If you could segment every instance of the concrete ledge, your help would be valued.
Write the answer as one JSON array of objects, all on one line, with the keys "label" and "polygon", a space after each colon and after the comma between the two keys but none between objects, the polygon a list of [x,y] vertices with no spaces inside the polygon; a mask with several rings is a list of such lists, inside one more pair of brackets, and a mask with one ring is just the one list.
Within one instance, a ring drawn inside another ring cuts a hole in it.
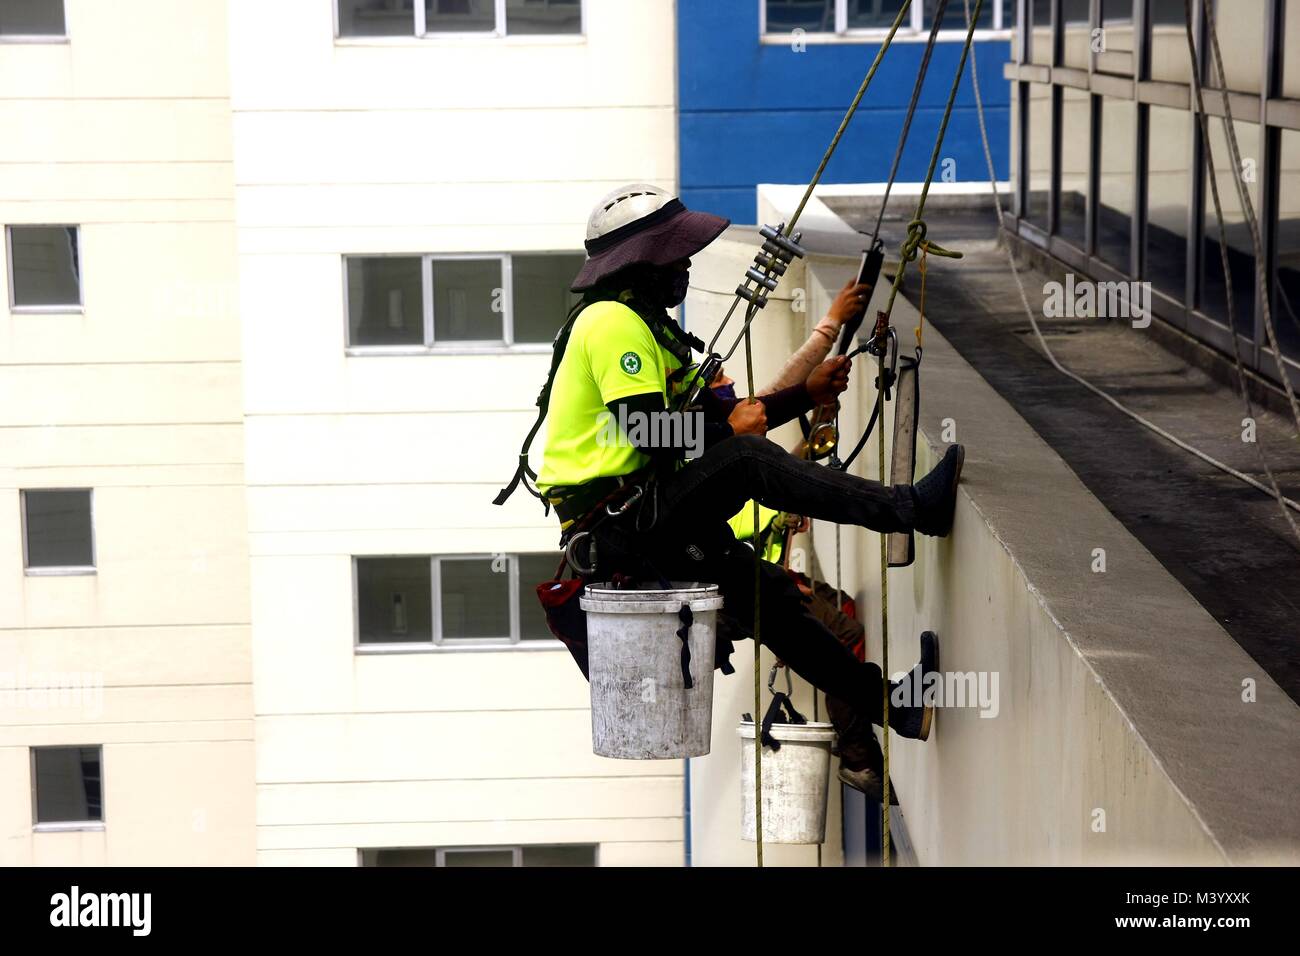
[{"label": "concrete ledge", "polygon": [[[941,635],[943,671],[998,674],[998,714],[984,719],[975,708],[943,708],[928,743],[892,739],[892,774],[916,856],[923,865],[1300,862],[1300,815],[1295,812],[1296,783],[1300,780],[1300,709],[1085,487],[1067,465],[932,327],[925,328],[918,474],[938,459],[946,419],[969,452],[954,534],[943,540],[918,537],[916,564],[890,572],[890,666],[904,671],[916,660],[919,632],[930,628]],[[714,754],[692,762],[692,830],[696,864],[749,864],[754,850],[740,841],[734,719],[753,706],[749,680],[739,676],[716,684]],[[803,338],[858,262],[856,250],[827,223],[837,240],[796,265],[754,325],[755,378],[765,382]],[[735,227],[698,259],[687,315],[692,330],[708,338],[759,243],[754,231]],[[848,526],[841,530],[844,587],[860,597],[873,659],[880,660],[878,536]],[[842,417],[845,440],[854,441],[874,398],[871,369],[858,361]],[[812,549],[819,577],[835,580],[835,528],[818,521]],[[918,316],[902,296],[892,318],[907,345]],[[810,848],[781,848],[773,864],[814,865]],[[875,477],[875,438],[853,470]],[[750,645],[742,641],[735,662],[741,676],[748,673]],[[797,703],[807,713],[813,710],[806,683],[797,682]],[[1243,681],[1254,681],[1256,702],[1243,701]],[[1092,571],[1097,548],[1105,551],[1105,573]],[[735,378],[743,374],[743,349],[731,362]],[[775,439],[789,447],[796,436],[787,429]]]},{"label": "concrete ledge", "polygon": [[[944,541],[918,537],[916,564],[890,572],[890,669],[903,671],[915,661],[920,630],[940,633],[943,670],[998,673],[1000,712],[989,720],[971,708],[941,710],[929,743],[892,739],[893,778],[922,864],[1295,862],[1300,859],[1300,818],[1294,801],[1300,774],[1300,710],[1200,605],[1091,494],[1062,460],[931,327],[925,332],[918,475],[939,458],[946,419],[968,451],[955,532]],[[875,659],[879,659],[879,577],[875,535],[847,531],[858,551]],[[893,316],[899,330],[916,325],[916,311],[900,297]],[[1095,549],[1104,549],[1105,572],[1093,571]],[[1246,681],[1253,681],[1255,701],[1242,700]],[[859,472],[874,477],[877,464],[868,459]]]}]

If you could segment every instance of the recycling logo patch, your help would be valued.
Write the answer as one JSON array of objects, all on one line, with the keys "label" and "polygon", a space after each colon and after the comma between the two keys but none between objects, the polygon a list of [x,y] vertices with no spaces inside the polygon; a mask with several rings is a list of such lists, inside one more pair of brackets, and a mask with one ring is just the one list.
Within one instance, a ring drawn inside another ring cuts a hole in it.
[{"label": "recycling logo patch", "polygon": [[632,351],[628,351],[621,356],[620,363],[623,370],[630,375],[636,375],[642,369],[642,363],[638,354]]}]

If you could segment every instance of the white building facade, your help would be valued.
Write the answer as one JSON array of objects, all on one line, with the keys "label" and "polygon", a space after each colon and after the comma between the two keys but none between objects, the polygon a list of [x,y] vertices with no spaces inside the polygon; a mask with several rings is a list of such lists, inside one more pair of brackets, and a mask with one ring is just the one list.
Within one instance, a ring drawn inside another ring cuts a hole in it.
[{"label": "white building facade", "polygon": [[512,471],[568,300],[567,288],[580,262],[586,215],[596,198],[627,180],[672,185],[676,176],[673,4],[656,0],[621,2],[401,3],[231,0],[230,14],[235,189],[243,343],[257,756],[257,859],[267,864],[680,864],[683,858],[682,766],[609,761],[591,755],[586,684],[566,651],[544,628],[531,587],[554,571],[558,528],[523,491],[502,509],[490,502]]},{"label": "white building facade", "polygon": [[255,860],[250,620],[239,337],[233,282],[236,263],[224,1],[0,2],[0,212],[6,266],[0,276],[0,696],[0,865],[250,864]]},{"label": "white building facade", "polygon": [[586,684],[565,649],[547,634],[530,588],[553,571],[557,526],[527,494],[493,507],[533,415],[594,199],[625,181],[676,184],[674,6],[665,0],[596,3],[589,0],[203,0],[182,5],[155,0],[3,0],[0,12],[0,218],[5,228],[7,314],[0,349],[4,559],[0,569],[0,815],[4,863],[421,865],[681,864],[684,852],[683,766],[606,761],[590,754]]}]

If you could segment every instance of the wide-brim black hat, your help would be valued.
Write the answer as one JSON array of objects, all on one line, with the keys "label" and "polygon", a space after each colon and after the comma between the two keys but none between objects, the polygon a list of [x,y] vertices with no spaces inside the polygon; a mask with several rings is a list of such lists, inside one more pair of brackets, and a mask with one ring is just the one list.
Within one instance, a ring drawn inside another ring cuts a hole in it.
[{"label": "wide-brim black hat", "polygon": [[674,198],[655,211],[585,243],[588,257],[571,286],[572,291],[581,292],[593,287],[622,269],[635,264],[664,266],[695,255],[715,240],[730,224],[730,220],[712,214],[688,210],[680,200]]}]

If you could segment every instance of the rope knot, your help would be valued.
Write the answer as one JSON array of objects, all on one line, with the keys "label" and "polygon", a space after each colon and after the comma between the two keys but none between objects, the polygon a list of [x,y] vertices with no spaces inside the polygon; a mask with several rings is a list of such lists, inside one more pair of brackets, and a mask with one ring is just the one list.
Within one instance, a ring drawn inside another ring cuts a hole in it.
[{"label": "rope knot", "polygon": [[918,218],[909,222],[907,238],[903,242],[900,252],[901,258],[905,261],[912,261],[916,259],[919,248],[926,237],[928,226],[923,219]]}]

